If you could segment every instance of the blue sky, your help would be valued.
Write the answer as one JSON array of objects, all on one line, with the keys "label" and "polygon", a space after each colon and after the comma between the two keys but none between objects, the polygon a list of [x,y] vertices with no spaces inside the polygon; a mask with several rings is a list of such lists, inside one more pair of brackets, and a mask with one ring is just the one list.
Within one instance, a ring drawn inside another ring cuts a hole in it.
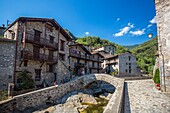
[{"label": "blue sky", "polygon": [[157,35],[156,30],[155,10],[155,6],[153,0],[0,0],[1,7],[0,8],[1,15],[0,20],[0,24],[6,24],[7,20],[10,20],[10,24],[11,23],[20,16],[37,17],[53,18],[64,28],[66,28],[72,32],[75,36],[79,37],[88,36],[86,35],[93,36],[98,36],[104,39],[109,40],[117,44],[126,45],[130,45],[139,44],[149,40],[147,36],[148,33],[153,33],[155,37]]}]

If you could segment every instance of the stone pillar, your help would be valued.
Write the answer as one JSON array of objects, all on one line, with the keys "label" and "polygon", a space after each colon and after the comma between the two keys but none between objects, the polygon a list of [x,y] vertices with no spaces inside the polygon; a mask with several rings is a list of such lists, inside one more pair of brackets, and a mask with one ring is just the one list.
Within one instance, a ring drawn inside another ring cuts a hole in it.
[{"label": "stone pillar", "polygon": [[157,27],[158,35],[158,42],[159,48],[158,46],[159,52],[159,60],[160,74],[161,86],[161,90],[164,92],[170,92],[170,53],[169,55],[170,51],[170,0],[155,0],[156,10]]},{"label": "stone pillar", "polygon": [[8,86],[8,97],[12,97],[13,95],[14,84],[13,83],[9,83]]}]

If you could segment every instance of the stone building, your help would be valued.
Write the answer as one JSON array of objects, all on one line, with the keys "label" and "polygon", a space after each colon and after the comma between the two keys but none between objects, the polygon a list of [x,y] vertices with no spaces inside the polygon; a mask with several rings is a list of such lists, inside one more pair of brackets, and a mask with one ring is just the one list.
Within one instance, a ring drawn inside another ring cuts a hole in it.
[{"label": "stone building", "polygon": [[159,66],[160,72],[161,90],[163,91],[170,92],[170,0],[155,0],[156,10],[157,29],[158,37],[158,41],[159,61]]},{"label": "stone building", "polygon": [[103,67],[107,73],[113,73],[113,71],[115,75],[116,74],[119,76],[135,76],[140,75],[140,73],[137,68],[136,61],[136,57],[132,55],[133,54],[126,52],[128,53],[125,53],[117,55],[108,56],[105,54],[106,55],[102,54],[107,57],[104,58],[105,62],[105,66],[103,66]]},{"label": "stone building", "polygon": [[0,90],[3,89],[7,89],[8,87],[8,83],[13,83],[14,78],[13,77],[14,73],[15,57],[15,47],[16,43],[15,43],[16,41],[8,39],[2,38],[0,38]]},{"label": "stone building", "polygon": [[113,45],[105,45],[105,46],[94,49],[93,51],[104,51],[110,54],[114,55],[116,50],[116,47]]},{"label": "stone building", "polygon": [[1,27],[0,25],[0,36],[3,36],[4,34],[4,30],[6,29],[4,23]]},{"label": "stone building", "polygon": [[42,18],[35,18],[21,17],[16,20],[5,30],[4,37],[8,39],[16,40],[16,64],[14,68],[14,83],[16,84],[20,81],[18,77],[18,73],[24,70],[27,70],[30,74],[31,72],[32,77],[36,84],[36,85],[40,85],[44,84],[49,85],[53,85],[55,79],[58,83],[59,83],[63,82],[69,79],[70,75],[67,66],[69,64],[68,60],[69,52],[68,41],[72,39],[71,38],[65,31],[54,19]]},{"label": "stone building", "polygon": [[95,73],[99,73],[101,69],[102,57],[102,56],[98,54],[93,52],[92,54],[84,45],[76,43],[69,45],[70,47],[70,53],[69,58],[70,66],[73,71],[74,74],[72,75],[76,75],[78,76],[82,75],[82,72],[83,70],[85,74]]}]

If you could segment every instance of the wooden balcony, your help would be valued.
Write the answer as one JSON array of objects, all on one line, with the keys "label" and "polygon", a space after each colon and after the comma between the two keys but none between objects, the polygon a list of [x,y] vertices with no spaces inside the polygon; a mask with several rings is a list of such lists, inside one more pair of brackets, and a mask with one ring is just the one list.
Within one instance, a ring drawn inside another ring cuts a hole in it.
[{"label": "wooden balcony", "polygon": [[27,32],[25,41],[28,43],[37,44],[38,45],[45,46],[49,48],[51,48],[55,50],[59,49],[58,48],[58,43],[51,41],[47,39],[44,38],[46,37],[41,37],[37,40],[36,38],[35,40],[34,34]]},{"label": "wooden balcony", "polygon": [[88,65],[89,68],[94,69],[102,69],[100,66],[96,65]]},{"label": "wooden balcony", "polygon": [[91,61],[102,62],[102,59],[98,58],[93,58],[92,56],[88,56],[75,53],[71,51],[69,53],[70,58],[71,57],[73,57],[86,60]]},{"label": "wooden balcony", "polygon": [[21,58],[23,58],[25,60],[31,60],[42,61],[46,62],[53,63],[57,62],[57,57],[55,56],[51,56],[39,53],[35,53],[28,51],[22,51],[21,54]]},{"label": "wooden balcony", "polygon": [[106,64],[117,64],[119,62],[116,60],[110,60],[112,61],[107,61]]}]

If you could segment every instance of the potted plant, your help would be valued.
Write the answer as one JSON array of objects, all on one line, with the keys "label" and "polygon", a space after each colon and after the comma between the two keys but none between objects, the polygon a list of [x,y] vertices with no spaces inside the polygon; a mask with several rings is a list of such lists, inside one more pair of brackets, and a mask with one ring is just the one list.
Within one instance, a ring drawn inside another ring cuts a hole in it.
[{"label": "potted plant", "polygon": [[155,85],[156,83],[156,87],[158,90],[162,89],[160,87],[160,80],[159,69],[156,69],[156,71],[154,75],[154,79],[153,77],[154,81]]}]

